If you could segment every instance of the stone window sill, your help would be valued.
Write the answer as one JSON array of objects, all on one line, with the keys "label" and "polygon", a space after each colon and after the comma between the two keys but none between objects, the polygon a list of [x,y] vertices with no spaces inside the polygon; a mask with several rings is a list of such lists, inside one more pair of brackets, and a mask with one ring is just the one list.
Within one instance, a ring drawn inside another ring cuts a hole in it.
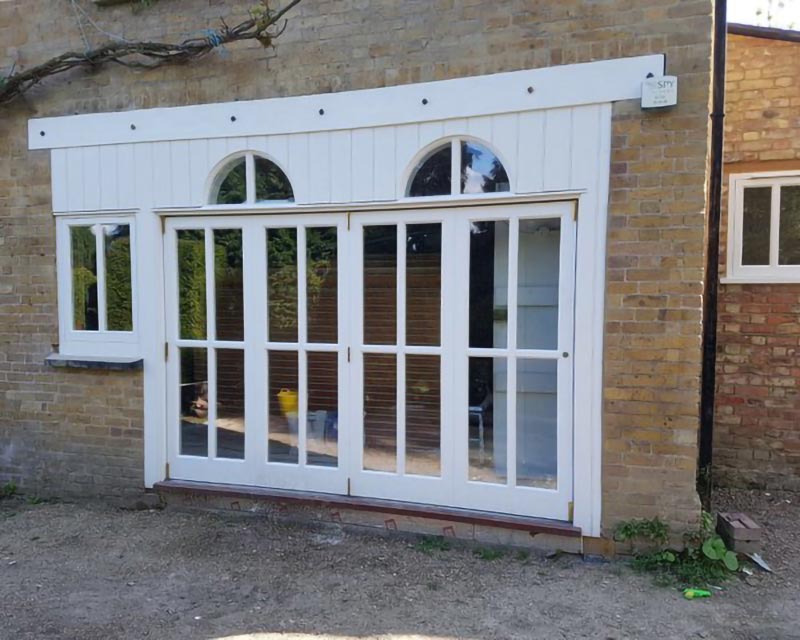
[{"label": "stone window sill", "polygon": [[48,356],[45,360],[45,364],[55,368],[93,369],[98,370],[141,370],[143,366],[143,359],[138,357],[91,356],[82,356],[54,353]]}]

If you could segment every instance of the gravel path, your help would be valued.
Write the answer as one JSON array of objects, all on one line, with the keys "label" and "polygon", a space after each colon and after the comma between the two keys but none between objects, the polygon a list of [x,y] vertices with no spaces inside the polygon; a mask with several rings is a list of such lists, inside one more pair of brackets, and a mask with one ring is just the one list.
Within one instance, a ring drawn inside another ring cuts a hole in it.
[{"label": "gravel path", "polygon": [[18,500],[0,500],[0,639],[71,638],[83,640],[144,638],[333,640],[377,638],[384,640],[582,638],[619,639],[723,638],[727,640],[800,638],[800,540],[796,529],[800,514],[800,497],[742,493],[719,494],[719,506],[746,510],[769,529],[766,556],[779,571],[773,576],[758,574],[747,581],[735,580],[707,601],[685,601],[678,591],[656,586],[650,577],[636,574],[623,563],[590,563],[574,557],[525,557],[511,550],[498,560],[482,560],[466,547],[425,553],[404,539],[350,534],[335,527],[314,529],[277,524],[257,517],[231,514],[188,513],[174,510],[130,512],[95,503],[30,505]]}]

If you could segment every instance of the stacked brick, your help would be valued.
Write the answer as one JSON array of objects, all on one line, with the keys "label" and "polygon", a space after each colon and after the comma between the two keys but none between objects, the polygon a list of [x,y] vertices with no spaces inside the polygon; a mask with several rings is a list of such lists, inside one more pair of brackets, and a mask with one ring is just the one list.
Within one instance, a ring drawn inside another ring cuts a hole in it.
[{"label": "stacked brick", "polygon": [[[25,487],[43,491],[106,494],[134,490],[142,485],[141,374],[53,371],[41,364],[57,340],[54,222],[50,210],[48,154],[26,151],[26,119],[33,117],[295,95],[375,87],[647,54],[666,54],[669,72],[681,77],[681,104],[662,113],[643,113],[635,102],[615,104],[612,144],[603,441],[603,523],[607,531],[622,518],[660,516],[679,527],[696,520],[699,508],[695,490],[704,240],[704,220],[712,18],[712,0],[606,0],[590,3],[579,0],[526,1],[434,0],[427,2],[397,2],[393,0],[317,0],[301,4],[274,51],[244,43],[192,65],[141,73],[115,68],[49,80],[26,100],[4,108],[0,124],[0,394],[0,480],[13,477]],[[32,65],[68,49],[84,49],[70,4],[41,0],[12,0],[0,3],[0,68]],[[245,14],[252,1],[164,0],[134,14],[128,5],[102,9],[85,0],[80,3],[97,23],[128,37],[164,40],[200,33],[223,17],[230,24]],[[98,42],[102,37],[85,25],[88,37]]]},{"label": "stacked brick", "polygon": [[[800,320],[800,283],[794,284],[723,284],[720,288],[718,323],[718,353],[716,414],[714,440],[714,475],[719,484],[777,489],[800,489]],[[800,43],[730,34],[729,38],[726,89],[725,175],[765,171],[800,170]],[[725,233],[728,209],[726,192],[723,209],[721,274],[726,273]]]}]

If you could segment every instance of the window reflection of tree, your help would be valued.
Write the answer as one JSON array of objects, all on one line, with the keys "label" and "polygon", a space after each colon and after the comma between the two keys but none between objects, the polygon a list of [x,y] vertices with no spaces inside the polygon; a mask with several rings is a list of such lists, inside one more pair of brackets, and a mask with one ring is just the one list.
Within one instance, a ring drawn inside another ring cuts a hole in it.
[{"label": "window reflection of tree", "polygon": [[449,142],[444,146],[431,153],[418,167],[413,177],[408,193],[409,197],[417,197],[443,195],[451,194],[452,156],[452,146]]}]

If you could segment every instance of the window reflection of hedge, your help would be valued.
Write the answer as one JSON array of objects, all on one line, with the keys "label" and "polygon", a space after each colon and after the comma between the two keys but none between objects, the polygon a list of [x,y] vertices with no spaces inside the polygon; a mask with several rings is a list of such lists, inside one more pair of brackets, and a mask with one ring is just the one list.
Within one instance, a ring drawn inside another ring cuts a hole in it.
[{"label": "window reflection of hedge", "polygon": [[128,224],[106,227],[105,249],[107,329],[113,331],[133,331],[132,299],[130,229]]},{"label": "window reflection of hedge", "polygon": [[256,190],[255,201],[280,200],[290,201],[294,199],[292,187],[288,179],[281,169],[272,162],[264,158],[256,157],[254,162],[255,168],[255,182]]},{"label": "window reflection of hedge", "polygon": [[200,230],[186,230],[178,232],[178,273],[179,301],[180,337],[186,339],[204,339],[206,335],[206,300],[204,232]]},{"label": "window reflection of hedge", "polygon": [[245,159],[241,157],[229,171],[220,185],[216,200],[216,203],[225,205],[232,204],[240,204],[246,202],[246,166]]},{"label": "window reflection of hedge", "polygon": [[95,235],[89,226],[75,226],[70,228],[71,246],[73,315],[73,325],[75,330],[98,330],[97,295],[97,263]]}]

